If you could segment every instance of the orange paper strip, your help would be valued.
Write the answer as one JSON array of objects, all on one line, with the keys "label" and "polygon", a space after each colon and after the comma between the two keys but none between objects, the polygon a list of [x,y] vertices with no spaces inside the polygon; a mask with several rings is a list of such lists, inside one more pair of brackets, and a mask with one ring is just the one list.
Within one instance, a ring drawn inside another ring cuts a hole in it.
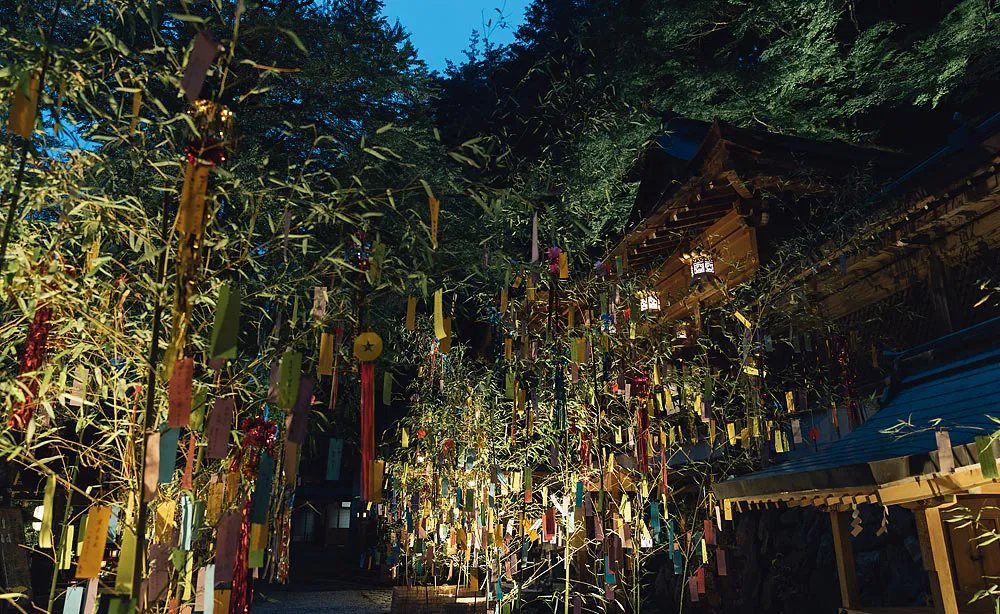
[{"label": "orange paper strip", "polygon": [[438,243],[439,214],[440,210],[440,203],[435,197],[429,197],[430,218],[431,224],[431,241],[433,249],[437,249]]},{"label": "orange paper strip", "polygon": [[19,135],[25,139],[31,139],[34,128],[37,112],[39,86],[40,84],[38,75],[32,73],[28,78],[28,93],[26,97],[21,86],[15,88],[8,121],[7,130]]}]

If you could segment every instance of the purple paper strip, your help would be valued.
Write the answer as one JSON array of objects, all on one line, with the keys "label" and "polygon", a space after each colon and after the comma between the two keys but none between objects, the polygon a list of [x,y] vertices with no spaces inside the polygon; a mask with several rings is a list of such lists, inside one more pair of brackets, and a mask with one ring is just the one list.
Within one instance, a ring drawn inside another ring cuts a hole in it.
[{"label": "purple paper strip", "polygon": [[190,102],[195,102],[199,97],[208,71],[218,50],[217,46],[205,32],[201,32],[196,39],[182,78],[181,87]]},{"label": "purple paper strip", "polygon": [[216,398],[209,420],[208,429],[208,440],[206,454],[208,459],[221,459],[226,457],[235,407],[235,400],[231,397]]},{"label": "purple paper strip", "polygon": [[215,581],[227,583],[232,582],[234,573],[235,560],[240,538],[240,531],[242,520],[242,514],[238,512],[233,512],[222,515],[218,525],[215,563],[216,567]]},{"label": "purple paper strip", "polygon": [[314,381],[311,377],[303,377],[300,382],[299,391],[291,416],[291,422],[288,431],[288,441],[300,444],[304,444],[306,439],[308,419],[310,410],[313,393]]}]

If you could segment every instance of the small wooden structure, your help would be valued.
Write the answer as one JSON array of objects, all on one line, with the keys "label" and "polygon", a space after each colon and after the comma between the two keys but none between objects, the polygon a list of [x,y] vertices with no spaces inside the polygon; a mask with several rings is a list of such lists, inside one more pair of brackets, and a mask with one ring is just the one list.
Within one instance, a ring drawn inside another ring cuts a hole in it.
[{"label": "small wooden structure", "polygon": [[[859,600],[851,536],[851,511],[859,504],[901,505],[914,511],[923,561],[932,588],[934,607],[918,611],[942,614],[993,611],[993,603],[982,602],[983,608],[968,604],[975,592],[987,588],[1000,573],[1000,541],[978,546],[976,537],[1000,529],[1000,484],[993,459],[1000,457],[1000,440],[978,448],[974,437],[995,434],[999,425],[987,415],[1000,404],[1000,317],[914,348],[897,356],[894,376],[883,397],[883,408],[867,422],[833,445],[814,454],[716,485],[716,495],[742,508],[774,505],[809,506],[830,512],[843,609],[849,612],[914,612],[919,610],[865,610]],[[977,520],[971,523],[947,521],[959,512]],[[980,454],[987,454],[986,474],[980,465]]]}]

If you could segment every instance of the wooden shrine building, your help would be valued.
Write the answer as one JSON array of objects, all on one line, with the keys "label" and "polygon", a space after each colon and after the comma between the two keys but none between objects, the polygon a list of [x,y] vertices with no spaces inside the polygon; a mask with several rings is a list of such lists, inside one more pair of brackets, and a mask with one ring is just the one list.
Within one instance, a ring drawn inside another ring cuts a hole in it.
[{"label": "wooden shrine building", "polygon": [[[834,202],[856,206],[851,237],[811,250],[786,279],[784,300],[803,301],[813,313],[849,338],[850,359],[857,373],[857,398],[866,407],[852,422],[830,414],[830,399],[813,399],[806,410],[792,417],[815,421],[824,437],[794,451],[764,454],[765,469],[713,485],[714,495],[741,510],[781,506],[819,508],[831,516],[843,612],[885,613],[994,611],[992,598],[970,603],[976,592],[990,588],[1000,576],[1000,542],[980,544],[976,537],[1000,531],[1000,487],[995,462],[1000,446],[994,441],[1000,410],[1000,299],[987,296],[987,280],[997,281],[1000,270],[1000,122],[999,113],[976,126],[961,126],[941,149],[917,164],[899,154],[735,128],[719,121],[709,124],[675,118],[640,163],[641,182],[628,232],[611,253],[607,264],[618,260],[633,275],[647,275],[658,296],[663,318],[699,329],[701,308],[726,301],[727,290],[752,279],[777,256],[776,247],[811,223],[810,212]],[[860,601],[852,544],[852,513],[859,506],[903,506],[914,512],[922,562],[932,590],[928,605],[916,608],[867,608]],[[699,248],[713,254],[715,284],[691,285],[691,266],[684,256]],[[677,462],[707,457],[688,449]]]}]

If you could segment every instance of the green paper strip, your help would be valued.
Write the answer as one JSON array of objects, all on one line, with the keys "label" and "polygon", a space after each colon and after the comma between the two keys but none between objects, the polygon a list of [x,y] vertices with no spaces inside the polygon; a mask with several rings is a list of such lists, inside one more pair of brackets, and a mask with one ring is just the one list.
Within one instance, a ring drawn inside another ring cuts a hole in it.
[{"label": "green paper strip", "polygon": [[124,527],[123,530],[121,548],[115,583],[115,593],[126,595],[131,594],[133,584],[133,577],[136,543],[135,532],[129,527]]},{"label": "green paper strip", "polygon": [[225,285],[220,289],[216,309],[215,318],[211,341],[211,357],[236,359],[239,331],[239,320],[241,305],[241,293],[238,286]]},{"label": "green paper strip", "polygon": [[173,479],[176,468],[176,463],[180,433],[181,428],[175,427],[161,431],[159,443],[160,449],[158,479],[158,483],[162,484],[166,483],[170,483]]},{"label": "green paper strip", "polygon": [[254,550],[249,553],[248,564],[248,568],[253,569],[258,569],[263,567],[264,563],[264,550]]},{"label": "green paper strip", "polygon": [[1000,477],[994,453],[992,447],[993,436],[986,435],[984,436],[977,436],[975,439],[978,451],[980,465],[983,477],[992,479]]},{"label": "green paper strip", "polygon": [[290,411],[293,407],[297,398],[301,378],[302,358],[302,353],[287,351],[282,357],[279,369],[278,398],[278,406],[283,409]]},{"label": "green paper strip", "polygon": [[392,404],[392,396],[393,380],[391,372],[387,371],[384,373],[382,397],[383,395],[383,405],[388,406]]}]

